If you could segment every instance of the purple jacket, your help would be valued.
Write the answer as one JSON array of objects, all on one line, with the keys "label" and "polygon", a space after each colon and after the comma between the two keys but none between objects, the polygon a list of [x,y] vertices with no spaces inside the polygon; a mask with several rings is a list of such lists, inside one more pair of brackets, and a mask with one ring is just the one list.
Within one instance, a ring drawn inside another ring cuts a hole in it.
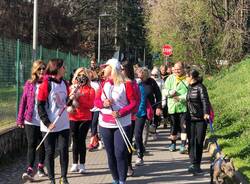
[{"label": "purple jacket", "polygon": [[31,83],[30,81],[26,81],[25,85],[24,86],[23,92],[21,100],[19,104],[19,110],[17,120],[17,125],[24,125],[24,120],[31,122],[32,120],[33,113],[35,101],[35,84]]}]

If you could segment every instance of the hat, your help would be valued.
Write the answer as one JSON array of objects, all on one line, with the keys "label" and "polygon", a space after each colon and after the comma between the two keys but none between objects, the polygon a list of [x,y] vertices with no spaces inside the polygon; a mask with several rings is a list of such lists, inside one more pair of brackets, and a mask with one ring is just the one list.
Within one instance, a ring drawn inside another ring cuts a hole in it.
[{"label": "hat", "polygon": [[117,70],[121,70],[121,66],[120,62],[116,59],[112,58],[113,59],[110,59],[103,65],[100,67],[105,67],[109,65],[113,68],[115,68]]}]

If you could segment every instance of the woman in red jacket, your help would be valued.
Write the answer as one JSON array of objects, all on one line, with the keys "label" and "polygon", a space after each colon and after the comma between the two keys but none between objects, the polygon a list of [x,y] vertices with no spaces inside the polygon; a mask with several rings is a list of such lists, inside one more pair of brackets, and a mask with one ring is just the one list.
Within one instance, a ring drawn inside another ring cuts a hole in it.
[{"label": "woman in red jacket", "polygon": [[[93,108],[94,104],[95,93],[94,89],[90,87],[90,81],[86,69],[82,68],[76,69],[76,71],[72,80],[72,84],[70,88],[70,92],[72,93],[77,85],[81,85],[77,92],[69,96],[72,100],[73,98],[72,107],[67,109],[69,113],[70,124],[70,128],[72,136],[73,144],[73,164],[71,168],[71,172],[75,172],[84,173],[85,171],[86,149],[86,138],[89,128],[91,124],[92,114],[90,110]],[[80,164],[78,164],[78,159],[79,161]]]}]

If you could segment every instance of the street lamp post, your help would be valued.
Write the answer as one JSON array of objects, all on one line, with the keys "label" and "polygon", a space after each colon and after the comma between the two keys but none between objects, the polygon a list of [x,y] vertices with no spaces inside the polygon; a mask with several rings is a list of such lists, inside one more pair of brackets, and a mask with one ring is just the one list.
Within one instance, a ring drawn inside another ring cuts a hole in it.
[{"label": "street lamp post", "polygon": [[33,14],[34,12],[33,19],[33,40],[32,55],[32,59],[35,60],[36,58],[37,44],[38,34],[38,30],[37,32],[38,28],[38,0],[34,0],[34,9]]},{"label": "street lamp post", "polygon": [[101,17],[104,17],[111,16],[111,14],[107,14],[106,11],[104,14],[100,14],[99,16],[98,27],[98,65],[100,62],[100,54],[101,40]]}]

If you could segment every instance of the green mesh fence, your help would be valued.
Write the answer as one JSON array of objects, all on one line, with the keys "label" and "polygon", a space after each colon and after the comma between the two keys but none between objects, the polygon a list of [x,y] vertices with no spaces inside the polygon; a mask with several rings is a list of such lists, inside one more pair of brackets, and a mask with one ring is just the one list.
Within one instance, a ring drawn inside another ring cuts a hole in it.
[{"label": "green mesh fence", "polygon": [[[22,89],[25,82],[30,76],[31,69],[32,63],[32,45],[13,40],[6,39],[4,38],[0,38],[0,130],[11,126],[15,124],[16,116],[18,108],[19,101],[22,93]],[[89,59],[82,57],[78,55],[73,55],[70,53],[65,53],[58,50],[51,50],[40,46],[38,48],[36,53],[37,59],[41,59],[46,62],[52,58],[60,58],[64,60],[66,67],[67,72],[65,78],[69,80],[70,73],[75,69],[79,67],[89,67]]]}]

